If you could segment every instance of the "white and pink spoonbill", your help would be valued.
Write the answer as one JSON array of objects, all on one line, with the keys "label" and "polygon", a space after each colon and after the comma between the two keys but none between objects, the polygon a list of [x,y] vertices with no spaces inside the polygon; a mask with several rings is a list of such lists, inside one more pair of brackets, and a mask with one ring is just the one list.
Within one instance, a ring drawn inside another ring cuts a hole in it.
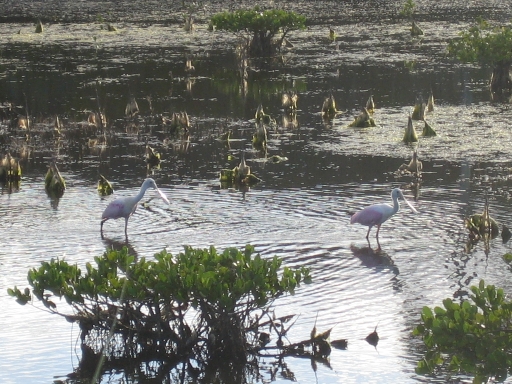
[{"label": "white and pink spoonbill", "polygon": [[351,218],[351,224],[358,223],[369,227],[366,237],[368,239],[372,227],[377,226],[376,238],[378,241],[380,226],[393,215],[399,211],[399,205],[398,198],[401,197],[411,209],[415,213],[417,213],[416,209],[406,200],[402,192],[399,188],[392,189],[391,195],[393,202],[393,206],[384,203],[371,205],[356,213]]},{"label": "white and pink spoonbill", "polygon": [[125,218],[125,235],[127,238],[127,226],[129,217],[136,211],[137,205],[144,195],[148,188],[152,188],[156,190],[164,201],[168,204],[171,204],[164,193],[160,191],[155,182],[152,178],[147,178],[143,183],[138,194],[135,196],[118,198],[109,203],[102,215],[101,224],[101,234],[103,238],[103,225],[107,220],[112,219]]}]

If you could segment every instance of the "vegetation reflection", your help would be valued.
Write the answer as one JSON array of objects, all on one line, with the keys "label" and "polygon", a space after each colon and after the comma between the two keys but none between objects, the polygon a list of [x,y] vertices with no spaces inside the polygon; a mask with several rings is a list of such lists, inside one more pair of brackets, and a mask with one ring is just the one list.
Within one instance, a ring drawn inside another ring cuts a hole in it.
[{"label": "vegetation reflection", "polygon": [[[81,378],[92,378],[115,367],[125,368],[125,374],[134,374],[156,378],[168,377],[181,365],[192,379],[220,375],[223,370],[242,377],[255,372],[258,356],[276,356],[270,352],[275,349],[280,362],[283,356],[306,356],[324,363],[331,350],[329,339],[331,329],[318,333],[315,325],[309,338],[297,343],[285,344],[286,334],[294,323],[295,314],[278,318],[270,307],[275,299],[285,294],[292,294],[301,283],[309,283],[311,279],[309,269],[282,267],[282,261],[276,257],[266,259],[257,254],[252,246],[248,245],[242,250],[227,247],[221,254],[213,247],[206,249],[196,249],[186,246],[183,252],[176,255],[163,251],[155,255],[153,259],[135,258],[125,246],[120,250],[109,250],[94,259],[94,263],[86,263],[84,272],[75,264],[71,264],[55,258],[28,272],[28,280],[32,289],[26,288],[22,291],[16,287],[7,290],[22,305],[38,300],[51,313],[64,317],[67,321],[79,323],[82,358],[74,376]],[[64,299],[72,310],[58,308],[56,299]],[[333,345],[338,348],[346,348],[347,340],[335,340]],[[126,367],[138,367],[136,372]]]}]

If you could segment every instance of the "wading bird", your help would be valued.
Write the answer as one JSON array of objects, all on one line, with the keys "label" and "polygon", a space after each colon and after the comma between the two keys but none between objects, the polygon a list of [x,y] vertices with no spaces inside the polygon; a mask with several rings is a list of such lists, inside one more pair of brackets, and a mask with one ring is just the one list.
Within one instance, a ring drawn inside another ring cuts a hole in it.
[{"label": "wading bird", "polygon": [[125,218],[125,235],[127,238],[127,226],[129,217],[135,212],[138,203],[142,198],[148,188],[152,188],[156,190],[164,201],[168,204],[170,203],[166,196],[160,190],[152,178],[147,178],[143,183],[138,194],[135,196],[118,198],[109,203],[102,215],[101,226],[101,234],[103,238],[103,225],[105,221],[112,219]]},{"label": "wading bird", "polygon": [[393,202],[393,206],[384,203],[371,205],[356,213],[351,218],[351,224],[358,223],[369,227],[366,237],[368,239],[372,227],[376,225],[377,227],[376,239],[378,240],[378,237],[381,225],[393,215],[398,212],[399,208],[398,198],[401,197],[411,209],[415,213],[417,213],[416,209],[406,200],[402,192],[399,188],[392,189],[391,195]]}]

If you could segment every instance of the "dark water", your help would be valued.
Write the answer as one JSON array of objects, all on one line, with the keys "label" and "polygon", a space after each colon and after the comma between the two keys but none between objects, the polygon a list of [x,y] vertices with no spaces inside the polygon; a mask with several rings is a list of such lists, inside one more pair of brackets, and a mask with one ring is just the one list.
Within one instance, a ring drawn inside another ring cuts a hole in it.
[{"label": "dark water", "polygon": [[[3,223],[0,258],[0,383],[41,383],[66,375],[77,365],[76,328],[61,319],[29,306],[21,307],[6,295],[6,287],[25,286],[27,270],[55,256],[83,265],[108,247],[124,245],[123,221],[105,223],[105,241],[99,235],[99,217],[112,197],[98,197],[96,186],[98,171],[113,181],[117,196],[135,194],[146,175],[151,175],[171,200],[169,207],[154,198],[148,210],[140,208],[129,222],[129,246],[133,253],[147,257],[163,249],[178,253],[183,245],[227,247],[252,243],[263,256],[279,255],[288,266],[305,265],[311,268],[314,282],[275,302],[278,315],[299,314],[299,319],[288,335],[292,343],[308,336],[317,318],[317,329],[333,328],[331,339],[348,338],[350,347],[344,351],[332,350],[329,367],[320,365],[315,373],[308,360],[288,358],[285,363],[298,382],[399,383],[444,380],[417,376],[413,370],[422,353],[421,344],[410,335],[423,305],[438,306],[445,297],[467,297],[468,287],[482,279],[511,291],[510,268],[501,257],[510,247],[497,238],[487,249],[480,243],[468,250],[463,217],[482,210],[487,192],[493,217],[510,227],[511,105],[492,101],[486,86],[489,70],[460,65],[445,58],[445,43],[483,10],[469,1],[456,10],[421,4],[419,19],[426,34],[421,41],[410,38],[407,22],[392,17],[388,7],[381,21],[374,10],[369,13],[372,23],[357,13],[356,23],[337,11],[316,16],[307,30],[289,35],[295,48],[284,55],[285,64],[250,73],[246,96],[241,94],[233,50],[234,38],[227,33],[207,33],[205,23],[189,34],[169,18],[149,23],[147,14],[131,24],[128,15],[118,23],[119,32],[109,33],[93,20],[49,24],[44,34],[33,34],[34,26],[24,18],[0,24],[0,99],[28,109],[35,118],[33,137],[28,143],[24,132],[10,130],[6,121],[0,127],[2,149],[22,159],[23,178],[19,189],[0,193],[0,217]],[[419,139],[418,150],[424,169],[421,185],[411,186],[411,179],[397,176],[396,170],[411,157],[413,147],[400,142],[417,95],[427,96],[431,89],[436,99],[436,109],[426,116],[439,136]],[[419,212],[416,216],[405,206],[381,228],[379,252],[374,237],[367,244],[365,227],[349,224],[351,213],[375,202],[388,202],[393,187],[401,187]],[[245,192],[220,188],[219,171],[239,164],[227,156],[237,156],[245,148],[248,164],[262,182]],[[251,147],[255,111],[260,102],[278,123],[269,133],[268,155],[286,156],[289,161],[273,164]],[[185,110],[190,114],[192,128],[189,146],[169,138],[151,116]],[[49,199],[44,190],[44,176],[50,159],[55,158],[68,186],[62,199]],[[98,105],[98,95],[110,123],[105,142],[95,129],[76,129]],[[347,127],[371,94],[376,102],[376,128],[356,129]],[[284,124],[281,93],[293,89],[300,94],[295,126]],[[323,122],[319,112],[324,99],[332,91],[341,113],[330,123]],[[163,155],[160,169],[148,171],[143,157],[146,141]],[[124,119],[124,110],[129,97],[137,98],[142,115],[134,121]],[[65,124],[59,139],[48,134],[55,113]],[[377,325],[381,340],[376,349],[363,340]],[[327,40],[329,23],[334,26],[340,39],[340,50]],[[507,16],[502,3],[495,3],[487,14],[499,18]],[[187,55],[192,57],[195,73],[187,80],[183,66]],[[234,135],[230,147],[217,139],[230,128]],[[360,8],[343,2],[344,9],[360,12]],[[146,97],[151,96],[152,113]]]}]

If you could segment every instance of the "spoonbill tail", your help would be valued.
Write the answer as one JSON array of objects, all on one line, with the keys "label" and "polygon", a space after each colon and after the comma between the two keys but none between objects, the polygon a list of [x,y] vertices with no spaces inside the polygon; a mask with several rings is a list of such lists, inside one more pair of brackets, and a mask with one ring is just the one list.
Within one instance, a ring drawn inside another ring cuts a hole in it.
[{"label": "spoonbill tail", "polygon": [[101,226],[101,233],[103,237],[103,225],[105,221],[112,219],[125,218],[125,235],[127,238],[127,226],[129,217],[136,211],[137,205],[144,195],[148,188],[152,188],[156,190],[164,201],[168,204],[171,204],[164,193],[160,191],[155,182],[152,178],[147,178],[143,183],[138,194],[135,196],[118,198],[109,203],[102,215]]},{"label": "spoonbill tail", "polygon": [[351,218],[351,224],[358,223],[369,227],[366,237],[368,239],[372,227],[376,225],[377,227],[376,239],[378,240],[378,237],[381,225],[399,210],[399,205],[398,198],[401,197],[411,209],[415,213],[417,213],[416,209],[406,200],[402,192],[399,188],[394,188],[391,193],[391,197],[393,201],[393,206],[384,203],[371,205],[356,213]]}]

